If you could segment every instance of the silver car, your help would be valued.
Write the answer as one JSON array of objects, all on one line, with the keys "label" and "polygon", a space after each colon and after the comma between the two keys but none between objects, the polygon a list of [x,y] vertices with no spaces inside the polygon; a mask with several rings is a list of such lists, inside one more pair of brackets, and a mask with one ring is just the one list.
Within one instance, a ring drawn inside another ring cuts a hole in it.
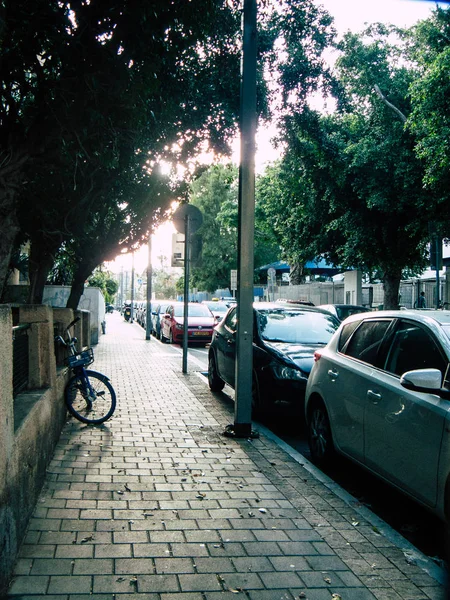
[{"label": "silver car", "polygon": [[320,464],[329,461],[336,451],[350,458],[413,498],[446,521],[450,523],[450,380],[450,311],[411,311],[385,311],[364,313],[351,316],[341,325],[326,347],[315,352],[315,362],[307,384],[305,410],[309,443],[313,459]]}]

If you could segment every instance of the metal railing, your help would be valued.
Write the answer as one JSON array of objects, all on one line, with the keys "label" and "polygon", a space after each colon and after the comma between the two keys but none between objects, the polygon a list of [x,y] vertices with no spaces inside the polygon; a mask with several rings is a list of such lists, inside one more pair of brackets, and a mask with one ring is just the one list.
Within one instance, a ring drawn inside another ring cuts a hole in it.
[{"label": "metal railing", "polygon": [[28,331],[31,327],[27,324],[20,325],[12,327],[13,350],[13,399],[22,391],[28,387],[29,375],[29,340]]}]

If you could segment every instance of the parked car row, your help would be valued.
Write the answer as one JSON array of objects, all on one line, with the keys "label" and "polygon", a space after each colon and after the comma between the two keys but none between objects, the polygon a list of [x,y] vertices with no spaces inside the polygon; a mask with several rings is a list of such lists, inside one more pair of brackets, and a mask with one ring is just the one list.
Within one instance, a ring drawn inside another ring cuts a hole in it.
[{"label": "parked car row", "polygon": [[[176,343],[182,343],[183,339],[184,325],[184,303],[167,300],[152,301],[151,308],[151,334],[163,342]],[[188,303],[188,339],[189,343],[196,343],[204,345],[211,341],[213,329],[220,318],[221,311],[218,303],[214,303],[218,309],[216,317],[211,311],[206,303]],[[136,308],[135,319],[142,327],[146,327],[147,304],[138,302]]]},{"label": "parked car row", "polygon": [[[329,307],[313,307],[280,303],[255,303],[254,309],[253,372],[252,405],[254,412],[273,412],[279,404],[285,403],[305,416],[312,458],[320,465],[332,460],[338,453],[346,456],[414,499],[449,524],[450,514],[450,311],[386,311],[368,312],[362,307],[350,307],[349,312],[358,312],[346,318],[343,312],[331,311]],[[233,387],[235,383],[237,316],[236,307],[231,307],[214,331],[208,355],[208,378],[210,390],[218,392],[227,384]]]}]

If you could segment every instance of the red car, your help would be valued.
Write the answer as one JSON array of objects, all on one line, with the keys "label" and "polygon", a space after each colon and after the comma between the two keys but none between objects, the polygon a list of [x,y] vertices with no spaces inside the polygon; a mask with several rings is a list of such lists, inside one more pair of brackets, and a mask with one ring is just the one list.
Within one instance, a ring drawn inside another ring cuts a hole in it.
[{"label": "red car", "polygon": [[[188,342],[199,343],[204,345],[211,342],[213,331],[216,321],[210,309],[205,305],[197,303],[188,303]],[[161,342],[175,343],[183,343],[184,311],[184,302],[173,302],[166,307],[161,317]]]}]

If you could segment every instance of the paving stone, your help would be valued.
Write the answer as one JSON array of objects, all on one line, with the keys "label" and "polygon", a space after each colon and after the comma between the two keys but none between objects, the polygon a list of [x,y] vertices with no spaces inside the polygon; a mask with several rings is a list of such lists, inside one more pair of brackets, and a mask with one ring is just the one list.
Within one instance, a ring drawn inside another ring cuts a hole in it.
[{"label": "paving stone", "polygon": [[131,557],[132,554],[131,549],[132,548],[130,544],[100,544],[95,546],[95,558],[112,558]]},{"label": "paving stone", "polygon": [[89,594],[92,590],[92,578],[89,576],[51,576],[48,589],[48,593],[53,594],[67,594],[76,593]]},{"label": "paving stone", "polygon": [[304,583],[297,573],[291,572],[282,572],[278,571],[269,573],[263,572],[259,573],[259,576],[264,584],[266,588],[273,590],[280,589],[291,589],[300,588],[304,587]]},{"label": "paving stone", "polygon": [[37,545],[23,544],[20,549],[19,553],[19,557],[40,558],[52,558],[55,554],[56,545],[47,545],[43,544],[41,545]]},{"label": "paving stone", "polygon": [[70,575],[72,572],[72,561],[68,559],[49,559],[37,558],[33,560],[33,565],[31,571],[31,575]]},{"label": "paving stone", "polygon": [[89,575],[106,574],[110,574],[114,573],[114,563],[112,559],[77,559],[73,561],[73,575]]}]

